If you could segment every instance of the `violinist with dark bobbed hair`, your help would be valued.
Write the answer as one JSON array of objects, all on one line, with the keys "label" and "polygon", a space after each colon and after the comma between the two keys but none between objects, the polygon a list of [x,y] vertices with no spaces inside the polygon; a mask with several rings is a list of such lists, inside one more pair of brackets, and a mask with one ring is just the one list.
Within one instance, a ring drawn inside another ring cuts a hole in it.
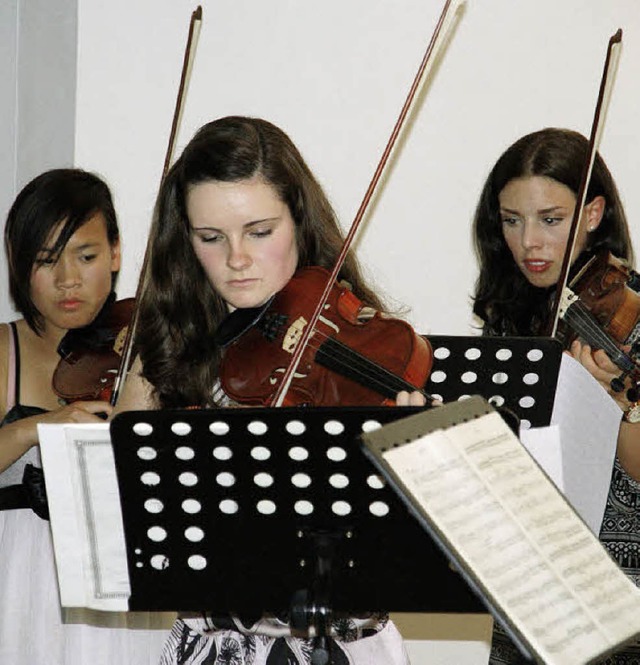
[{"label": "violinist with dark bobbed hair", "polygon": [[[206,124],[194,136],[163,181],[156,206],[150,251],[151,261],[141,305],[136,347],[139,355],[130,373],[117,409],[227,405],[230,401],[220,388],[219,365],[224,352],[216,336],[220,325],[232,311],[259,308],[285,287],[300,267],[318,266],[331,270],[343,246],[343,237],[330,203],[296,147],[283,131],[265,120],[246,117],[226,117]],[[212,617],[207,614],[179,619],[165,649],[162,665],[212,662],[223,653],[233,654],[237,662],[264,665],[272,663],[308,664],[313,642],[307,637],[294,637],[286,620],[271,616],[244,623],[239,617]],[[407,662],[403,644],[396,628],[384,614],[374,613],[361,617],[340,617],[332,627],[336,662],[394,665]],[[349,282],[355,295],[370,307],[381,309],[381,302],[362,276],[354,256],[349,254],[338,277]],[[398,404],[424,404],[422,396],[417,393],[398,394]]]},{"label": "violinist with dark bobbed hair", "polygon": [[[73,234],[95,214],[101,214],[104,222],[107,241],[111,246],[118,247],[119,239],[118,222],[109,188],[98,176],[78,169],[55,169],[41,174],[25,186],[14,201],[7,218],[4,237],[9,264],[9,289],[14,305],[34,332],[42,332],[45,324],[42,314],[33,303],[31,289],[31,278],[34,266],[40,260],[41,248],[45,246],[51,234],[65,221],[50,250],[52,259],[60,254]],[[115,284],[117,271],[112,272],[112,288]]]},{"label": "violinist with dark bobbed hair", "polygon": [[[8,213],[4,234],[9,270],[9,287],[15,306],[23,318],[0,326],[0,590],[0,662],[21,665],[50,662],[65,665],[93,662],[98,652],[111,662],[155,665],[164,641],[167,617],[145,614],[104,613],[61,609],[49,524],[41,470],[37,426],[44,423],[90,423],[102,421],[97,414],[112,412],[108,402],[98,400],[63,403],[54,390],[51,380],[60,361],[58,346],[67,333],[90,326],[111,300],[115,279],[120,267],[120,246],[118,225],[110,190],[99,176],[79,169],[54,169],[37,176],[20,191]],[[144,630],[158,625],[164,630]]]},{"label": "violinist with dark bobbed hair", "polygon": [[[499,158],[485,182],[476,211],[473,227],[474,241],[480,269],[474,296],[474,313],[482,320],[484,335],[547,335],[553,299],[560,274],[583,171],[588,155],[588,141],[577,132],[565,129],[548,128],[524,136],[511,145]],[[640,585],[640,525],[637,511],[640,501],[640,424],[632,422],[636,404],[629,401],[626,391],[614,392],[610,382],[622,373],[602,349],[595,350],[579,338],[571,343],[570,353],[584,365],[618,404],[625,415],[619,431],[616,458],[600,536],[602,544],[634,583]],[[630,271],[633,255],[625,213],[614,181],[603,159],[597,153],[577,232],[570,279],[601,251]],[[490,661],[491,665],[524,663],[523,658],[500,629],[495,628]],[[640,662],[640,647],[632,645],[602,663],[608,664]]]}]

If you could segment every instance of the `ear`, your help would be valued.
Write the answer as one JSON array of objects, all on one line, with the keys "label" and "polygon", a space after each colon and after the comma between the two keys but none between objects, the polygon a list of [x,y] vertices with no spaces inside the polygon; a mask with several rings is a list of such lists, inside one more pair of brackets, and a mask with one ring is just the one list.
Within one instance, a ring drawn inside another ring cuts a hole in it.
[{"label": "ear", "polygon": [[592,232],[596,230],[602,220],[606,205],[606,199],[602,196],[597,196],[585,206],[586,226],[588,232]]},{"label": "ear", "polygon": [[111,245],[111,272],[117,272],[120,270],[121,262],[121,256],[120,241],[119,238],[116,242]]}]

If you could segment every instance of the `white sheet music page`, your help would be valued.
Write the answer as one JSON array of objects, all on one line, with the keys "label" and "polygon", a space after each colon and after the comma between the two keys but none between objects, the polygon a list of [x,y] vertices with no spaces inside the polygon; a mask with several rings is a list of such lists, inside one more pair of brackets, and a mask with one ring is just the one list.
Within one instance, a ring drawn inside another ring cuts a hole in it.
[{"label": "white sheet music page", "polygon": [[457,553],[495,605],[510,618],[517,631],[534,648],[542,662],[552,665],[583,665],[640,632],[640,592],[616,566],[591,532],[533,460],[496,412],[444,429],[384,452],[383,457],[403,483],[431,525]]},{"label": "white sheet music page", "polygon": [[50,512],[54,548],[62,606],[67,607],[82,607],[111,611],[127,611],[130,592],[122,519],[114,458],[109,435],[109,427],[107,423],[90,425],[38,425],[38,430]]}]

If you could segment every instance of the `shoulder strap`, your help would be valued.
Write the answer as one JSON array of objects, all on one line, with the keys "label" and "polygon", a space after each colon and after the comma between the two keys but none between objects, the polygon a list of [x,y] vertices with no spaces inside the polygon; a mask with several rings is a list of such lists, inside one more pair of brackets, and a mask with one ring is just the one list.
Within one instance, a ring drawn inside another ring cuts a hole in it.
[{"label": "shoulder strap", "polygon": [[9,322],[10,330],[8,349],[8,361],[7,384],[7,394],[6,413],[19,401],[20,362],[19,353],[19,343],[17,329],[15,322]]}]

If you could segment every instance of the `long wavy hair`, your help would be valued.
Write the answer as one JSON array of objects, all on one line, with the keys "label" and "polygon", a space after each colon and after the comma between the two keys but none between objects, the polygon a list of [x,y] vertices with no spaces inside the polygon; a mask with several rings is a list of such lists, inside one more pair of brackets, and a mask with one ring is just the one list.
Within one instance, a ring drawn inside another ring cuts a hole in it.
[{"label": "long wavy hair", "polygon": [[[482,190],[473,223],[474,248],[481,269],[475,287],[473,312],[484,322],[486,333],[501,335],[523,335],[540,334],[546,326],[553,288],[541,288],[532,286],[519,269],[504,239],[500,213],[499,194],[512,179],[534,176],[549,178],[566,186],[577,196],[588,150],[588,140],[580,134],[567,129],[548,128],[527,135],[519,139],[502,154],[491,171]],[[615,183],[603,159],[597,153],[586,197],[587,203],[602,195],[607,203],[599,227],[588,234],[586,252],[594,252],[604,247],[631,265],[633,256],[626,217]]]},{"label": "long wavy hair", "polygon": [[[106,183],[95,174],[78,169],[54,169],[43,173],[32,180],[20,191],[10,209],[6,220],[4,236],[5,248],[8,259],[10,294],[16,308],[20,312],[31,329],[38,334],[42,333],[44,324],[42,316],[35,306],[31,296],[31,275],[38,255],[58,225],[63,225],[51,250],[51,258],[56,260],[73,234],[96,214],[101,212],[105,221],[108,241],[112,247],[119,239],[118,223],[110,191]],[[113,287],[117,276],[115,272],[112,276]]]},{"label": "long wavy hair", "polygon": [[[213,389],[217,381],[221,350],[215,340],[216,329],[228,313],[226,303],[212,287],[192,247],[185,201],[191,187],[211,181],[236,182],[258,177],[270,185],[289,209],[295,224],[299,267],[314,266],[332,268],[343,244],[343,236],[334,212],[323,191],[290,138],[279,128],[262,119],[233,116],[212,121],[199,129],[168,173],[161,186],[155,209],[151,243],[149,273],[140,306],[140,317],[136,345],[142,364],[142,375],[152,384],[156,401],[164,407],[211,406],[215,404]],[[339,276],[350,283],[355,294],[366,303],[379,309],[383,306],[366,283],[354,256],[349,254]]]}]

